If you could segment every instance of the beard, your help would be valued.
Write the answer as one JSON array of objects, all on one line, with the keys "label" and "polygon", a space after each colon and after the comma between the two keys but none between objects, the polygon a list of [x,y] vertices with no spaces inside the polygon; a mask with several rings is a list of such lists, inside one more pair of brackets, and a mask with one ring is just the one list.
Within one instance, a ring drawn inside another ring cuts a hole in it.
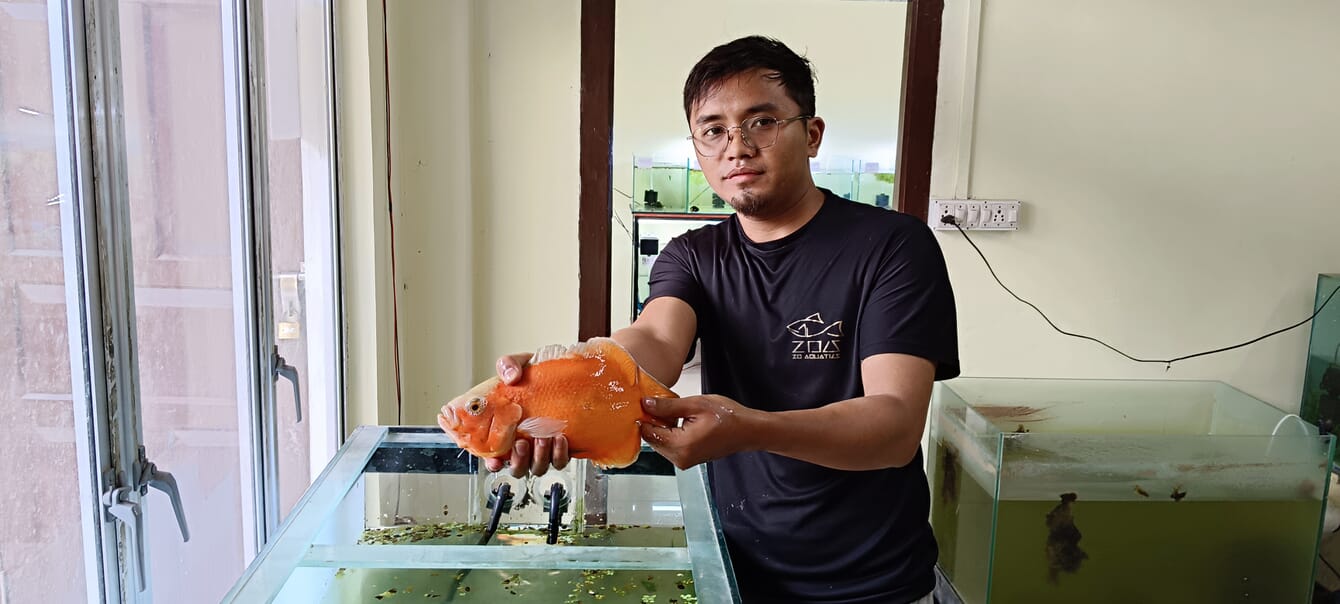
[{"label": "beard", "polygon": [[750,192],[742,192],[728,200],[731,207],[738,213],[750,218],[764,218],[768,215],[767,208],[768,204],[757,194]]}]

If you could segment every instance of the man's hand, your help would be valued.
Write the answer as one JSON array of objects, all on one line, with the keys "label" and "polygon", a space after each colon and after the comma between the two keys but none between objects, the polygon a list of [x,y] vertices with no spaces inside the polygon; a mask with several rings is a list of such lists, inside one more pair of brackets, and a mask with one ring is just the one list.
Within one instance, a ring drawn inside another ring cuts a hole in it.
[{"label": "man's hand", "polygon": [[[528,472],[536,476],[544,475],[552,465],[553,469],[562,470],[570,460],[567,439],[561,435],[553,438],[542,438],[530,440],[519,438],[514,442],[510,456],[485,459],[485,467],[491,472],[497,472],[503,469],[510,459],[511,475],[517,478],[524,477]],[[523,368],[532,356],[530,352],[500,357],[496,363],[496,369],[500,379],[510,385],[520,379]]]},{"label": "man's hand", "polygon": [[[686,469],[700,463],[724,457],[731,454],[756,448],[751,439],[751,422],[764,412],[745,407],[727,397],[716,395],[705,395],[673,399],[647,399],[643,401],[643,410],[665,425],[642,423],[641,437],[654,449],[680,469]],[[681,418],[683,424],[675,428]]]}]

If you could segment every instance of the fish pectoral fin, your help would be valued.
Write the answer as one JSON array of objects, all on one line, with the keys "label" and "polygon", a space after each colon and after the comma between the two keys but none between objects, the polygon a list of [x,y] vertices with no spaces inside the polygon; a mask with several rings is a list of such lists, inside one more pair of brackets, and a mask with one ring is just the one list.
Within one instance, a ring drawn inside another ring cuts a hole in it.
[{"label": "fish pectoral fin", "polygon": [[555,418],[536,416],[527,418],[521,421],[517,428],[517,431],[531,437],[538,438],[547,438],[560,435],[567,426],[567,421]]}]

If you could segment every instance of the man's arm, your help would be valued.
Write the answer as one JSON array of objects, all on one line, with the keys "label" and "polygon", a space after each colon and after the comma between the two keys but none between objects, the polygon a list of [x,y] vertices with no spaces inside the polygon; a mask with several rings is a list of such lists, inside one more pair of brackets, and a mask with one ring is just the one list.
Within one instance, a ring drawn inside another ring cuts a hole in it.
[{"label": "man's arm", "polygon": [[673,418],[685,418],[682,427],[674,428],[643,424],[643,438],[680,469],[741,451],[766,451],[837,469],[864,470],[906,466],[914,459],[923,434],[935,370],[933,362],[911,355],[889,353],[866,357],[861,366],[865,396],[837,402],[813,409],[778,412],[767,412],[747,408],[725,397],[711,395],[678,399],[658,399],[647,410],[674,426]]},{"label": "man's arm", "polygon": [[617,331],[611,337],[626,349],[640,367],[665,385],[672,386],[677,382],[696,333],[696,315],[689,304],[677,298],[669,297],[659,297],[648,302],[633,324]]}]

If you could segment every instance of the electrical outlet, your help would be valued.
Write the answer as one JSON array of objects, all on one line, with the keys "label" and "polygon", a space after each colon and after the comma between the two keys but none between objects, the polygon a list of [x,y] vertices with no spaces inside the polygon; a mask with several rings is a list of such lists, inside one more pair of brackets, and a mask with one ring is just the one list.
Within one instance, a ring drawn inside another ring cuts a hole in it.
[{"label": "electrical outlet", "polygon": [[958,226],[965,230],[1017,230],[1019,224],[1020,202],[1011,200],[932,200],[928,213],[928,222],[934,230],[956,230],[954,225],[942,222],[944,216],[953,216]]}]

